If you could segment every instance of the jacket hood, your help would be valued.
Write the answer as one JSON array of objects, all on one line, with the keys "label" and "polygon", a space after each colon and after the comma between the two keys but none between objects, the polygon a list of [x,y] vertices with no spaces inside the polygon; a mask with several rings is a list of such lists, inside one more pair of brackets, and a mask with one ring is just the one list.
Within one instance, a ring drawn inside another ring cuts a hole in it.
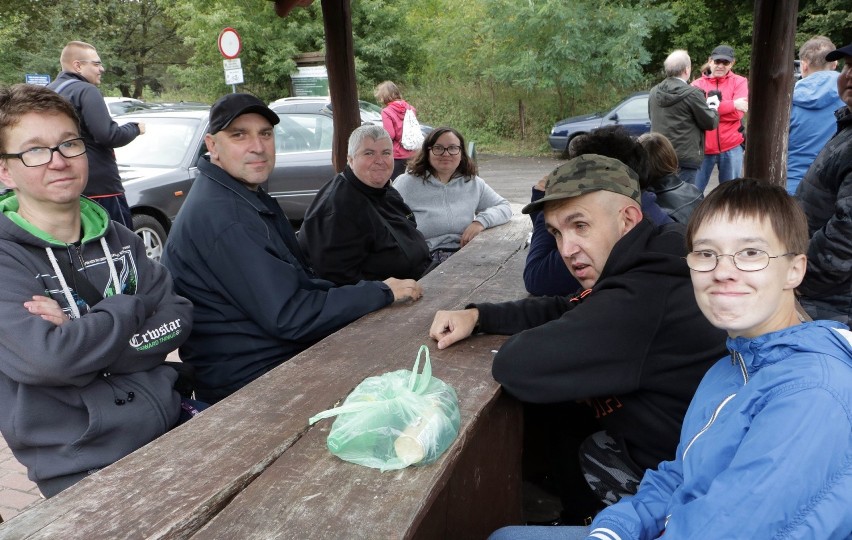
[{"label": "jacket hood", "polygon": [[837,81],[839,72],[827,70],[814,73],[796,83],[792,100],[794,105],[807,109],[821,109],[834,106],[839,107],[843,104],[837,92]]},{"label": "jacket hood", "polygon": [[[19,243],[32,244],[42,247],[51,246],[63,247],[67,243],[55,239],[49,234],[35,227],[18,214],[19,202],[16,195],[12,190],[0,196],[0,211],[8,220],[0,220],[0,238],[14,241]],[[109,222],[109,217],[106,211],[100,205],[85,197],[80,197],[81,217],[81,226],[83,230],[82,242],[100,238],[106,233]]]},{"label": "jacket hood", "polygon": [[[685,228],[682,224],[670,223],[658,227],[646,217],[615,244],[596,284],[604,283],[606,277],[621,275],[638,266],[642,267],[643,271],[672,276],[689,276],[689,270],[685,262],[685,242],[684,238]],[[656,232],[659,227],[660,233]]]},{"label": "jacket hood", "polygon": [[852,335],[847,326],[839,322],[825,320],[804,323],[753,338],[739,337],[727,339],[728,349],[741,355],[750,374],[767,365],[774,364],[793,354],[804,353],[820,354],[834,357],[852,366]]},{"label": "jacket hood", "polygon": [[410,108],[411,108],[409,104],[403,100],[397,100],[388,104],[386,107],[400,114],[400,115],[404,115],[405,111]]},{"label": "jacket hood", "polygon": [[685,99],[693,87],[681,80],[673,77],[669,77],[663,81],[657,86],[657,90],[654,94],[654,98],[657,104],[661,107],[669,107],[676,104]]}]

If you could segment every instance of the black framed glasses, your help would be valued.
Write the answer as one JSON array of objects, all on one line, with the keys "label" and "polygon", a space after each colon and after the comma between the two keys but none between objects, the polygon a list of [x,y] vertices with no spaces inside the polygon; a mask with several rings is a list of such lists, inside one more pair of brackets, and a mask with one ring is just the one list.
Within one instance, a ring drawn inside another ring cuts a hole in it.
[{"label": "black framed glasses", "polygon": [[99,60],[95,61],[89,60],[79,60],[79,62],[84,63],[90,63],[97,67],[99,67],[103,66],[103,62]]},{"label": "black framed glasses", "polygon": [[445,152],[451,155],[457,155],[461,152],[461,147],[457,145],[452,145],[445,147],[442,145],[436,144],[431,147],[431,152],[436,156],[442,156]]},{"label": "black framed glasses", "polygon": [[787,256],[796,255],[796,253],[787,253],[775,256],[771,256],[765,251],[754,249],[745,249],[732,254],[718,254],[712,251],[707,250],[693,251],[687,254],[685,258],[688,266],[691,270],[699,272],[709,272],[714,270],[717,266],[720,257],[731,257],[734,265],[737,269],[747,272],[753,272],[765,269],[769,264],[771,259],[774,259]]},{"label": "black framed glasses", "polygon": [[79,137],[67,140],[54,147],[34,147],[19,153],[10,153],[0,154],[0,158],[19,158],[26,167],[36,167],[47,164],[52,160],[54,151],[66,158],[71,158],[79,156],[86,152],[86,148],[83,139]]}]

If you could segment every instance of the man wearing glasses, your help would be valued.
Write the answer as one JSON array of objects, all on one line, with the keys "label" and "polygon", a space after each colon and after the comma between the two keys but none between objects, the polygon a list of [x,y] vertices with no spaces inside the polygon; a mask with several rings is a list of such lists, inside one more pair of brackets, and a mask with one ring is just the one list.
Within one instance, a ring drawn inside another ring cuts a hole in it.
[{"label": "man wearing glasses", "polygon": [[704,74],[691,84],[706,92],[708,106],[717,110],[719,117],[718,128],[705,132],[705,156],[693,183],[703,191],[707,185],[714,167],[718,167],[719,180],[720,184],[740,176],[742,171],[744,134],[742,119],[748,109],[748,79],[732,72],[735,61],[734,51],[730,46],[720,45],[713,50],[709,59],[711,70],[710,75]]},{"label": "man wearing glasses", "polygon": [[124,192],[113,149],[127,144],[146,131],[144,123],[129,123],[120,125],[113,121],[98,87],[105,69],[94,46],[80,41],[71,41],[63,48],[60,58],[62,71],[48,87],[61,95],[74,105],[81,122],[81,134],[85,143],[89,166],[89,182],[83,194],[99,202],[108,212],[113,220],[133,230],[131,213]]},{"label": "man wearing glasses", "polygon": [[191,302],[175,294],[166,268],[148,258],[142,241],[133,232],[111,221],[103,208],[81,195],[88,179],[87,149],[80,136],[79,121],[72,105],[52,91],[40,86],[20,84],[0,91],[0,182],[11,190],[0,197],[0,273],[5,281],[0,293],[0,429],[16,458],[27,467],[29,477],[48,498],[158,437],[177,424],[181,414],[181,397],[173,388],[178,372],[165,364],[165,357],[187,339],[192,321]]}]

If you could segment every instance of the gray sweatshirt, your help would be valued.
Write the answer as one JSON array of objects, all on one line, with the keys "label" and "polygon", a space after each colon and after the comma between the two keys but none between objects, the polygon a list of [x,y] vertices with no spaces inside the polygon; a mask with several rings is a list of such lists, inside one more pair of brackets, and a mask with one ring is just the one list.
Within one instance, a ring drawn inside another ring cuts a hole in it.
[{"label": "gray sweatshirt", "polygon": [[511,219],[512,210],[509,202],[498,194],[480,177],[454,177],[446,185],[430,173],[425,179],[406,173],[394,180],[393,186],[402,196],[405,202],[414,212],[418,230],[422,231],[431,252],[437,249],[459,249],[462,232],[475,220],[487,228],[503,224]]}]

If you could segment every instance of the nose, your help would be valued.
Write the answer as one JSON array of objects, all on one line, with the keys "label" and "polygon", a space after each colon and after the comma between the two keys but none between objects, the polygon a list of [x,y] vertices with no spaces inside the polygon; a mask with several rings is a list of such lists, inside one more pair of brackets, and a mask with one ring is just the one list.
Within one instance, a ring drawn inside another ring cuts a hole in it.
[{"label": "nose", "polygon": [[577,253],[579,249],[577,244],[569,239],[563,237],[559,240],[557,240],[557,246],[561,256],[567,259],[573,258]]},{"label": "nose", "polygon": [[734,262],[734,255],[730,254],[721,254],[717,256],[717,262],[716,266],[712,272],[715,279],[720,280],[729,279],[739,271]]},{"label": "nose", "polygon": [[51,151],[51,159],[48,163],[49,168],[63,168],[67,166],[70,158],[64,157],[57,149],[53,148]]}]

